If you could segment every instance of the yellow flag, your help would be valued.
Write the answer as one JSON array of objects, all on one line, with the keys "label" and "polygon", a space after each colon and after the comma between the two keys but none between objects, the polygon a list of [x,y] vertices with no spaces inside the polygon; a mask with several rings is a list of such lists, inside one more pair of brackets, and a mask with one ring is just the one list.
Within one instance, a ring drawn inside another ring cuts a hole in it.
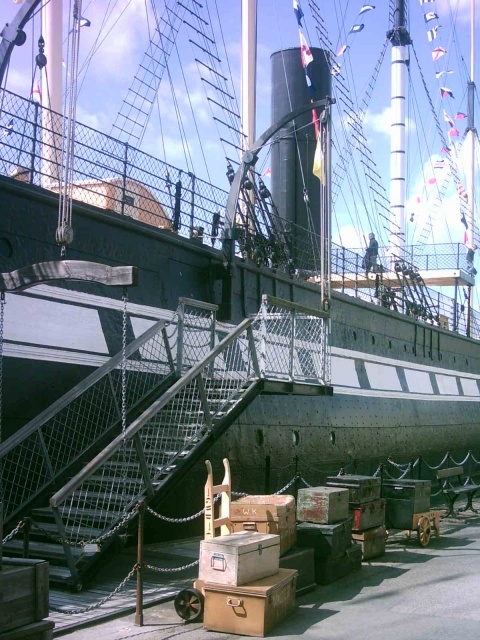
[{"label": "yellow flag", "polygon": [[317,141],[312,172],[320,181],[323,186],[326,186],[325,169],[324,156],[321,143],[321,137],[319,134]]}]

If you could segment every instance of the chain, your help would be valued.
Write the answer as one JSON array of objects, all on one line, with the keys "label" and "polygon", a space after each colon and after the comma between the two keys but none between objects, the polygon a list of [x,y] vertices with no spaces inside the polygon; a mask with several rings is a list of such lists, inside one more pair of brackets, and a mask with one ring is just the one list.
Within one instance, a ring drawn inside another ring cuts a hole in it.
[{"label": "chain", "polygon": [[128,296],[127,289],[125,286],[123,293],[123,301],[122,338],[122,350],[121,373],[121,411],[122,433],[122,447],[123,469],[123,497],[125,497],[126,486],[127,482],[127,462],[126,439],[126,421],[127,411],[126,402],[127,404],[126,395],[127,385],[126,381],[127,369],[126,346],[127,324],[127,310]]},{"label": "chain", "polygon": [[[3,340],[4,328],[5,298],[5,292],[2,291],[0,295],[0,445],[2,441],[2,413],[3,391]],[[3,461],[0,459],[0,506],[3,501]]]},{"label": "chain", "polygon": [[180,567],[172,568],[162,568],[151,565],[145,563],[143,566],[148,569],[158,572],[163,573],[173,573],[182,571],[193,567],[199,565],[199,560],[194,561],[194,562],[184,565]]},{"label": "chain", "polygon": [[288,489],[296,480],[300,478],[300,476],[296,475],[283,487],[283,488],[274,493],[274,495],[278,495],[282,493]]},{"label": "chain", "polygon": [[132,578],[134,574],[138,569],[138,564],[135,564],[133,568],[120,584],[108,595],[96,603],[83,608],[65,610],[55,607],[50,604],[49,609],[54,612],[63,614],[68,615],[83,614],[94,610],[102,606],[120,592],[126,585],[128,581]]},{"label": "chain", "polygon": [[163,521],[171,523],[185,523],[191,521],[204,514],[205,508],[196,513],[190,516],[182,518],[172,518],[164,516],[154,511],[154,510],[147,506],[146,511],[155,517]]},{"label": "chain", "polygon": [[311,488],[313,486],[307,482],[301,475],[300,478],[300,479],[304,484],[307,488]]},{"label": "chain", "polygon": [[110,537],[116,534],[121,529],[132,519],[138,514],[138,506],[137,504],[131,512],[127,512],[119,522],[110,530],[94,539],[75,541],[62,538],[53,534],[46,530],[34,521],[32,521],[32,526],[38,530],[51,540],[62,544],[64,543],[72,547],[78,547],[83,546],[86,544],[99,544]]},{"label": "chain", "polygon": [[2,544],[5,544],[9,542],[25,525],[25,521],[21,520],[17,525],[2,541]]}]

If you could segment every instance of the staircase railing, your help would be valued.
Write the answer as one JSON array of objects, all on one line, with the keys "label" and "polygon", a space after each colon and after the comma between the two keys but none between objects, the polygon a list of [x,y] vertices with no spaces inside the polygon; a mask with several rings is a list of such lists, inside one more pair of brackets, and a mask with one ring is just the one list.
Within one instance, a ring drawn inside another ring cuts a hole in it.
[{"label": "staircase railing", "polygon": [[30,506],[54,482],[62,481],[67,471],[84,457],[91,458],[90,452],[111,434],[116,434],[121,429],[122,415],[122,368],[125,368],[125,404],[128,416],[169,379],[173,380],[199,359],[197,354],[210,352],[214,334],[216,306],[181,298],[177,311],[171,321],[159,320],[125,348],[125,354],[119,353],[0,445],[0,470],[3,465],[4,506],[4,522],[6,523]]},{"label": "staircase railing", "polygon": [[[88,531],[92,542],[118,526],[140,499],[149,500],[162,486],[173,472],[215,428],[216,421],[224,418],[241,400],[242,394],[262,378],[299,379],[325,384],[329,376],[325,358],[328,351],[327,314],[287,303],[288,308],[278,306],[284,302],[264,295],[261,311],[255,318],[245,320],[225,337],[205,356],[176,382],[122,433],[114,439],[70,481],[52,496],[50,504],[53,509],[60,536],[65,544],[74,545],[86,540]],[[217,331],[224,335],[225,327],[217,325]],[[306,350],[310,350],[309,360],[303,355]]]}]

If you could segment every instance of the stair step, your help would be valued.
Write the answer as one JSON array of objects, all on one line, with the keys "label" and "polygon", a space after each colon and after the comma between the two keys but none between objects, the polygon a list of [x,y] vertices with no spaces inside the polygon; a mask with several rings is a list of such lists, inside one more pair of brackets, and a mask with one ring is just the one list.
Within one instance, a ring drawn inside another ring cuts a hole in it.
[{"label": "stair step", "polygon": [[[79,527],[75,527],[75,537],[79,537],[81,539],[95,539],[104,532],[101,529],[86,526],[81,526]],[[60,538],[57,526],[53,523],[43,522],[38,525],[49,534],[56,538]],[[33,526],[32,525],[31,536],[38,534],[42,534],[43,533]],[[67,530],[67,539],[71,535],[71,531]]]},{"label": "stair step", "polygon": [[[65,562],[65,554],[63,548],[60,544],[41,542],[30,540],[29,545],[29,558],[39,558],[47,560],[51,562],[58,563],[58,561]],[[3,552],[5,556],[23,557],[23,541],[19,540],[13,540],[3,546]],[[71,552],[74,557],[80,557],[82,554],[82,549],[78,547],[71,547]]]}]

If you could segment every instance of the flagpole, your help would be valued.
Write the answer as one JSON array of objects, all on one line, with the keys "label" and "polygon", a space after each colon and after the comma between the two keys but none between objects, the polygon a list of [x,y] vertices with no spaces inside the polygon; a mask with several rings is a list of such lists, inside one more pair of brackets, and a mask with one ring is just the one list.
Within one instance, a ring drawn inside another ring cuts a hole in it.
[{"label": "flagpole", "polygon": [[471,0],[471,34],[470,79],[467,85],[468,90],[467,135],[468,144],[469,168],[466,178],[466,186],[468,197],[468,235],[469,245],[472,246],[475,242],[476,231],[475,214],[475,123],[474,112],[475,90],[475,0]]},{"label": "flagpole", "polygon": [[242,0],[242,45],[241,90],[241,129],[244,136],[241,145],[244,151],[250,148],[255,141],[256,79],[257,45],[257,0]]},{"label": "flagpole", "polygon": [[405,118],[406,89],[407,45],[412,43],[406,27],[405,8],[405,0],[395,0],[393,29],[387,35],[392,45],[391,69],[391,137],[390,176],[390,210],[391,214],[390,233],[390,246],[392,261],[397,257],[403,257],[405,245],[405,202],[406,198],[405,179],[405,169],[406,165],[405,154]]}]

